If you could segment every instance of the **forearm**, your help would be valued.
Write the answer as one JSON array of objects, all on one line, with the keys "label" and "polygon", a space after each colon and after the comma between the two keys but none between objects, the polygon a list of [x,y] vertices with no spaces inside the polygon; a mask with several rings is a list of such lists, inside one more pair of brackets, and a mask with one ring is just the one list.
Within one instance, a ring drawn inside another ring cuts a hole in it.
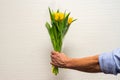
[{"label": "forearm", "polygon": [[101,72],[99,64],[98,55],[95,56],[82,58],[72,58],[69,60],[68,61],[66,65],[66,68],[73,69],[86,72],[93,72],[91,73],[97,72]]}]

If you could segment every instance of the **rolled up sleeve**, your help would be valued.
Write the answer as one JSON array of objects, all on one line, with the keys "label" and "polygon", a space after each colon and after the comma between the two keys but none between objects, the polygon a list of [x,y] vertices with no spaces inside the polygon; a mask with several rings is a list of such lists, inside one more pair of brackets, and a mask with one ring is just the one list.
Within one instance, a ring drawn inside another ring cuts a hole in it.
[{"label": "rolled up sleeve", "polygon": [[120,48],[114,50],[113,51],[108,53],[104,53],[100,54],[99,58],[99,62],[102,73],[103,72],[106,74],[111,74],[118,75],[116,74],[120,73]]}]

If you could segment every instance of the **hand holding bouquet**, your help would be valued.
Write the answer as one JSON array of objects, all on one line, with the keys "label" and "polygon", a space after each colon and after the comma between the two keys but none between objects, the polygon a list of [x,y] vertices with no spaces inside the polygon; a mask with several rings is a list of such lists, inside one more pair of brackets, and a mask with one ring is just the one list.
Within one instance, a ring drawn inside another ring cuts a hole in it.
[{"label": "hand holding bouquet", "polygon": [[[50,36],[51,41],[54,49],[56,51],[61,52],[63,40],[72,22],[76,20],[75,18],[73,21],[73,18],[68,16],[71,14],[69,13],[64,12],[64,13],[59,11],[58,9],[56,12],[52,11],[51,10],[49,7],[49,12],[51,21],[49,24],[47,21],[45,25],[47,29]],[[59,72],[59,71],[58,67],[52,66],[52,71],[56,76]]]}]

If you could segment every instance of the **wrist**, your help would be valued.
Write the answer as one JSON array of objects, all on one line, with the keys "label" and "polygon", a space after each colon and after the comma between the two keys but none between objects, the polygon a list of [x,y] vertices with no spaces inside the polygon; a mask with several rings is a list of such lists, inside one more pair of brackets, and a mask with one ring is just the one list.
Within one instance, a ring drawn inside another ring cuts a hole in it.
[{"label": "wrist", "polygon": [[66,66],[64,67],[69,68],[71,69],[73,66],[73,64],[74,60],[73,62],[74,58],[68,58],[68,60],[66,62]]}]

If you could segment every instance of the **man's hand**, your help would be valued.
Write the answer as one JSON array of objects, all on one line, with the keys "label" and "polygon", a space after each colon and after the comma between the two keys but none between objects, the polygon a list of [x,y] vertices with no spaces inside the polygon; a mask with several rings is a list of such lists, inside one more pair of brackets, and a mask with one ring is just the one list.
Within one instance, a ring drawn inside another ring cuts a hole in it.
[{"label": "man's hand", "polygon": [[67,68],[69,66],[67,65],[70,59],[70,58],[65,55],[64,53],[60,53],[55,51],[52,51],[51,54],[51,62],[52,60],[51,64],[58,67],[63,68]]}]

